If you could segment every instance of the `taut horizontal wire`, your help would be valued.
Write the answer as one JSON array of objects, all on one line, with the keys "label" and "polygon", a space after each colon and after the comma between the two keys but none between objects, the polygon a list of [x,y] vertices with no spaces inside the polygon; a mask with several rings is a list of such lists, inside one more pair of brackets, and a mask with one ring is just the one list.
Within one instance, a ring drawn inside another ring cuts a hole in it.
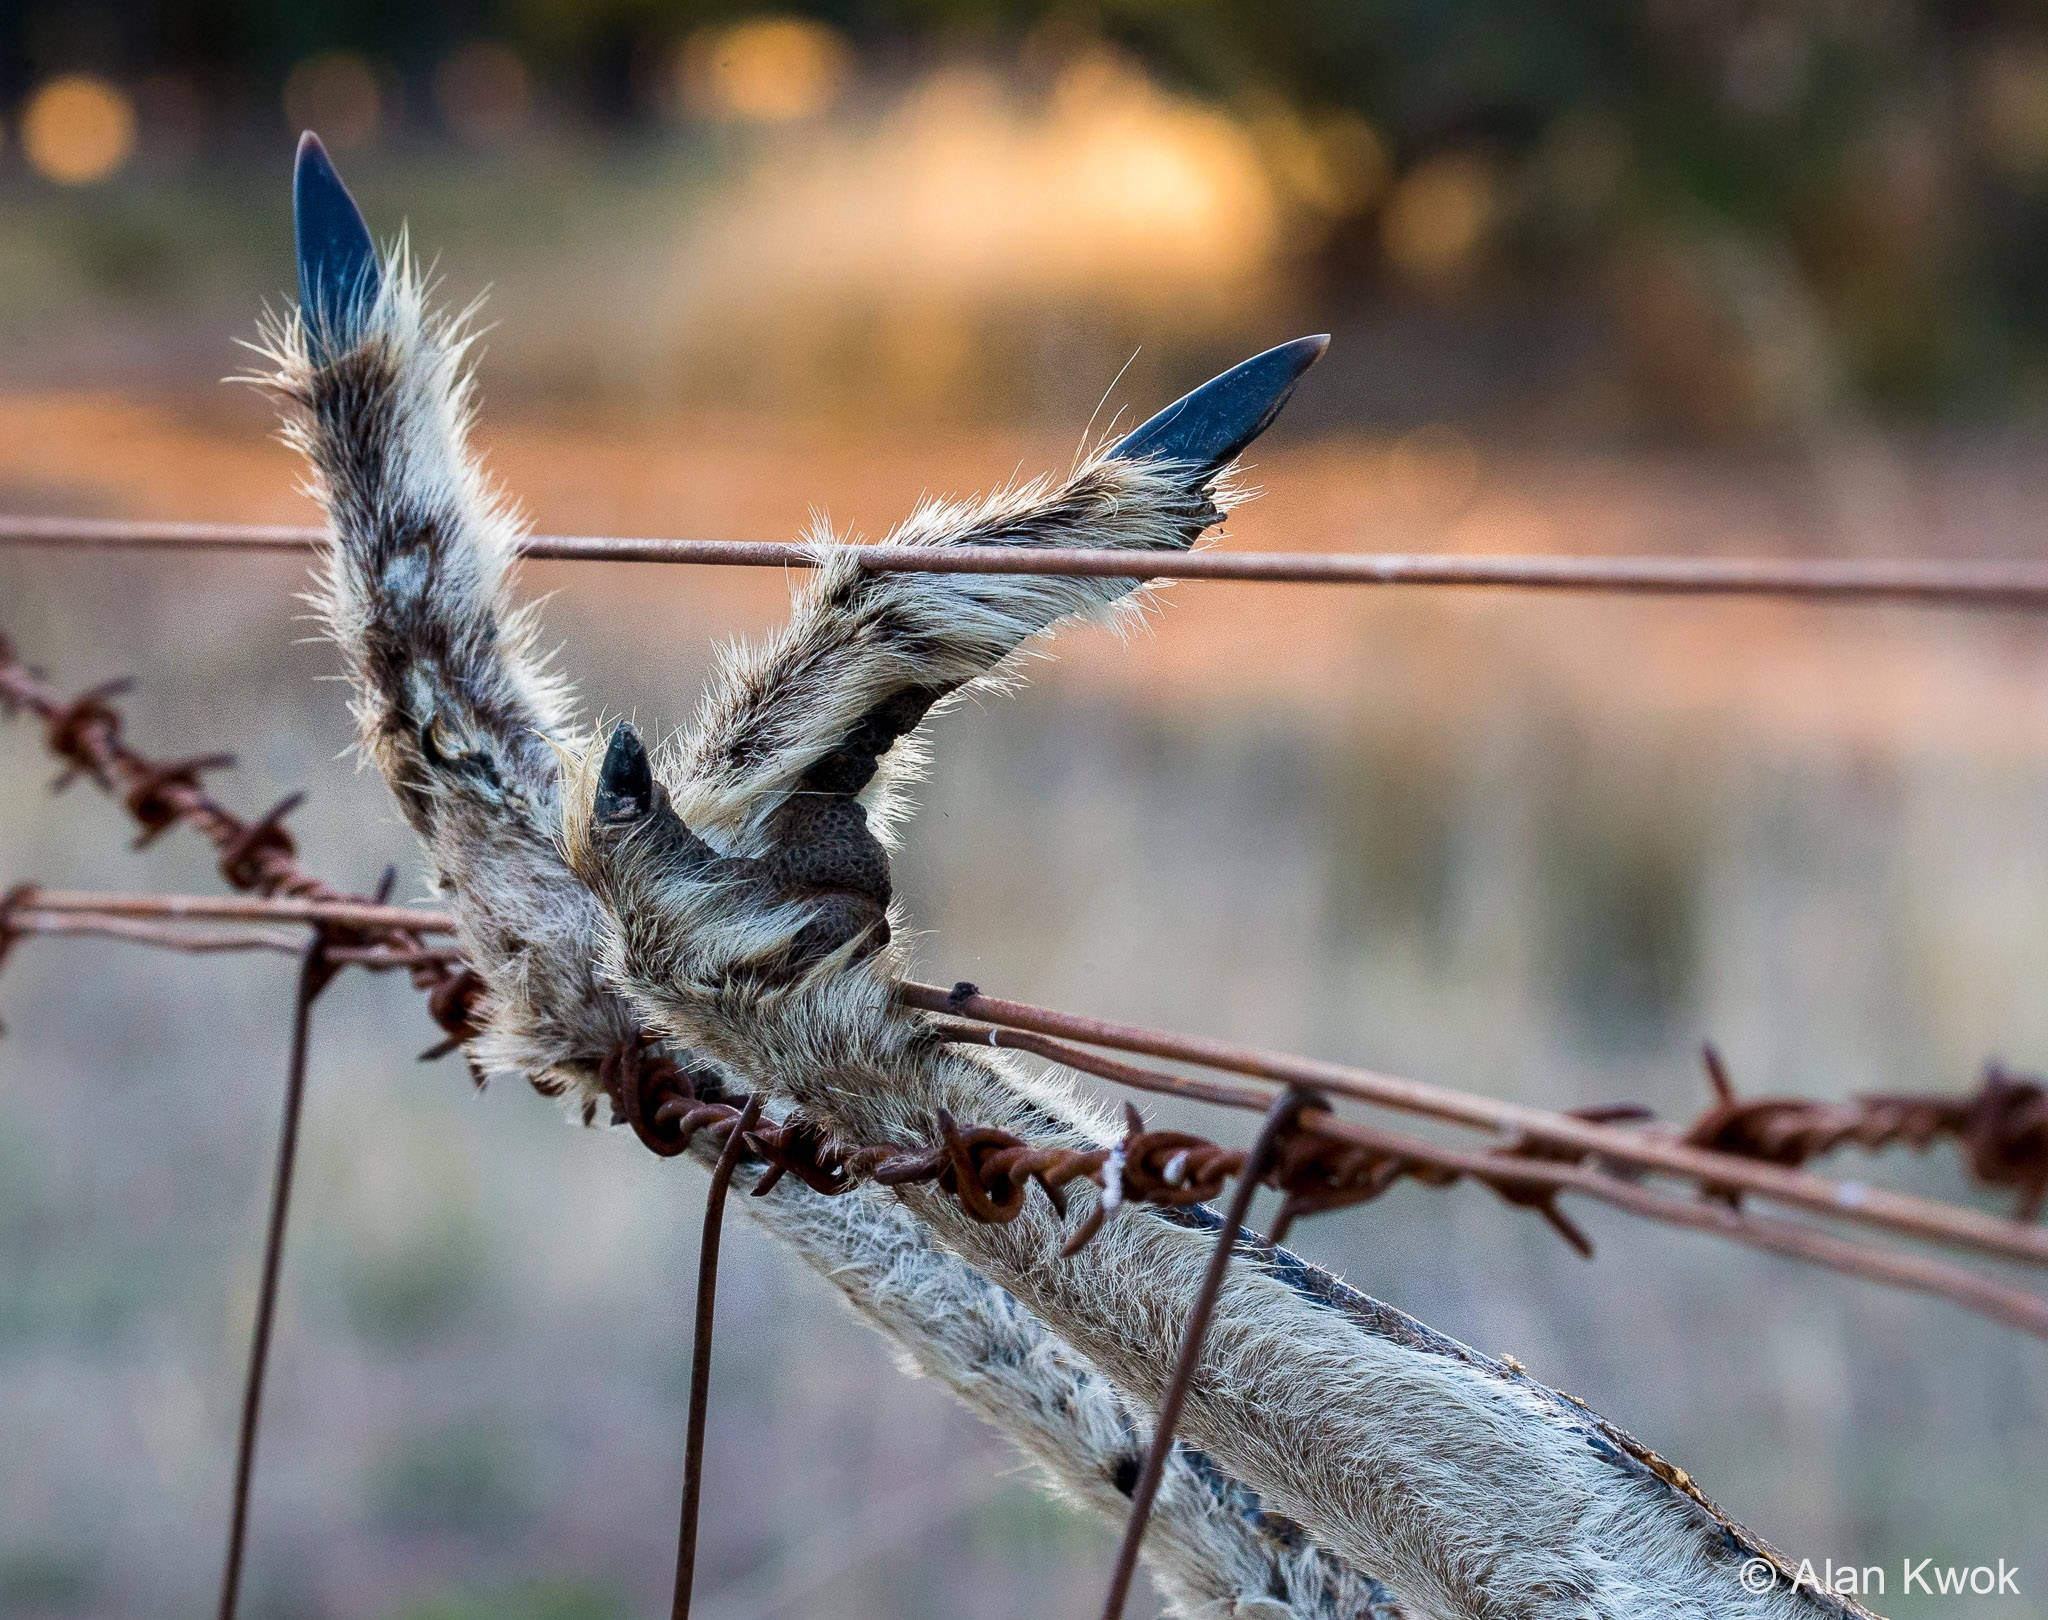
[{"label": "taut horizontal wire", "polygon": [[1689,1146],[1671,1136],[1590,1121],[1477,1094],[1320,1060],[1266,1051],[1208,1037],[1117,1023],[988,996],[906,981],[898,992],[906,1005],[1059,1038],[1322,1091],[1471,1128],[1494,1131],[1715,1188],[1730,1188],[1823,1216],[1843,1219],[2035,1266],[2048,1266],[2048,1229],[1857,1182],[1842,1182],[1742,1157]]},{"label": "taut horizontal wire", "polygon": [[[936,986],[908,982],[898,992],[908,1005],[1025,1032],[1196,1064],[1207,1069],[1296,1085],[1558,1148],[1713,1188],[1734,1189],[1812,1213],[2035,1266],[2048,1265],[2048,1230],[1954,1205],[1685,1145],[1666,1133],[1599,1124],[1474,1093],[1192,1035],[1120,1024],[978,994],[958,995]],[[178,895],[105,895],[29,888],[12,891],[7,906],[26,917],[41,914],[57,926],[114,933],[143,919],[321,923],[397,930],[414,935],[450,933],[454,921],[446,912],[307,897],[213,899]],[[1214,1094],[1230,1089],[1185,1080],[1172,1088],[1211,1102],[1242,1102]],[[1035,1042],[998,1036],[994,1039],[1064,1061]],[[1079,1065],[1129,1085],[1116,1064]]]},{"label": "taut horizontal wire", "polygon": [[[1372,586],[1489,588],[1571,593],[1764,597],[2048,613],[2048,564],[2030,562],[1633,556],[1242,552],[1214,549],[1189,553],[996,546],[933,547],[877,544],[854,547],[862,567],[880,572],[1014,574]],[[320,544],[326,531],[314,526],[111,520],[0,515],[0,546],[90,550],[210,550],[290,553]],[[531,536],[522,553],[532,559],[795,568],[816,566],[819,550],[802,543],[595,536]]]},{"label": "taut horizontal wire", "polygon": [[[76,914],[213,922],[318,922],[349,927],[441,934],[454,932],[454,918],[446,912],[402,905],[278,896],[270,898],[173,894],[132,894],[50,889],[37,886],[17,891],[12,904],[20,910],[57,914]],[[293,950],[302,949],[302,942],[294,938]]]}]

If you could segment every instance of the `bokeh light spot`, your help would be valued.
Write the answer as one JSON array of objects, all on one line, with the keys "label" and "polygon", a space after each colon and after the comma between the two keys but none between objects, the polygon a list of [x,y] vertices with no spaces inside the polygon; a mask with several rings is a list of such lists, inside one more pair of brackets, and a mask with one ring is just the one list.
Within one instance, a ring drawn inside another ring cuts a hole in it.
[{"label": "bokeh light spot", "polygon": [[120,168],[134,152],[135,112],[129,96],[102,79],[84,75],[64,75],[45,82],[29,99],[22,118],[22,141],[28,161],[43,177],[61,184],[79,185],[102,181]]},{"label": "bokeh light spot", "polygon": [[1419,280],[1443,280],[1469,268],[1484,240],[1495,211],[1495,180],[1489,164],[1472,154],[1450,154],[1429,159],[1401,179],[1389,201],[1381,226],[1387,255],[1397,269]]},{"label": "bokeh light spot", "polygon": [[292,128],[312,128],[333,150],[344,151],[366,147],[376,136],[382,114],[382,99],[374,70],[364,58],[352,52],[334,51],[307,58],[294,66],[286,80],[283,93],[284,112]]},{"label": "bokeh light spot", "polygon": [[791,17],[766,17],[692,35],[682,55],[682,89],[685,109],[700,116],[760,122],[784,122],[813,117],[829,109],[851,73],[852,53],[837,31],[824,24]]}]

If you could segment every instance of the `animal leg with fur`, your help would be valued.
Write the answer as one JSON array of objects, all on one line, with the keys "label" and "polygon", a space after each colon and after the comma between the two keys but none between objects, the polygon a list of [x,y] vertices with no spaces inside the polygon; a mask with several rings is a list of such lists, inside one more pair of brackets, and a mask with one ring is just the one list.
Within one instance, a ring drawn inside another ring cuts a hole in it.
[{"label": "animal leg with fur", "polygon": [[[603,922],[594,898],[563,864],[553,842],[560,785],[554,740],[574,743],[569,694],[534,658],[532,620],[512,604],[506,581],[522,529],[477,472],[465,442],[469,398],[460,335],[431,318],[403,256],[383,263],[317,146],[301,153],[302,312],[269,335],[270,378],[289,409],[288,433],[308,458],[333,530],[319,601],[350,673],[363,750],[389,782],[422,842],[489,992],[473,1056],[493,1070],[522,1074],[549,1095],[569,1094],[588,1121],[609,1103],[602,1081],[609,1057],[640,1042],[639,1018],[595,973]],[[825,1278],[920,1371],[935,1378],[1024,1451],[1051,1489],[1104,1518],[1121,1519],[1150,1421],[1013,1298],[936,1244],[894,1196],[867,1188],[829,1199],[788,1178],[738,1206]],[[1205,1620],[1396,1620],[1387,1589],[1320,1550],[1197,1451],[1176,1446],[1146,1548],[1149,1566],[1176,1613]],[[730,1085],[717,1068],[670,1048],[709,1095]],[[718,1149],[701,1137],[690,1151],[707,1166]]]}]

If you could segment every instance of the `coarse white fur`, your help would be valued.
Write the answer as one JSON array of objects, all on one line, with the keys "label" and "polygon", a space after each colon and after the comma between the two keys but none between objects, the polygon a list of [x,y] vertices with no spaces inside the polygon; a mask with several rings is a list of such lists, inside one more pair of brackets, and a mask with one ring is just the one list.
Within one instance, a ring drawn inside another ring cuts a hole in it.
[{"label": "coarse white fur", "polygon": [[[947,1046],[930,1020],[898,1003],[900,917],[854,930],[818,894],[775,882],[779,817],[815,760],[873,751],[845,741],[890,693],[981,678],[1041,621],[1042,583],[1027,576],[983,576],[964,591],[957,632],[946,608],[953,577],[926,578],[889,596],[881,632],[872,629],[865,579],[846,570],[812,588],[782,637],[729,660],[691,739],[657,766],[652,801],[635,791],[605,809],[598,746],[580,755],[564,789],[563,848],[608,912],[607,972],[656,1025],[756,1086],[771,1088],[851,1142],[910,1148],[927,1144],[940,1111],[1047,1145],[1099,1146],[1114,1138],[1107,1121],[1063,1087],[988,1054]],[[1797,1586],[1790,1567],[1714,1508],[1685,1475],[1580,1405],[1268,1247],[1231,1268],[1183,1421],[1191,1438],[1355,1566],[1375,1570],[1418,1612],[1464,1620],[1610,1620],[1649,1615],[1735,1620],[1860,1613],[1850,1603]],[[1065,1223],[1035,1194],[1010,1224],[982,1224],[945,1193],[924,1186],[903,1195],[941,1241],[1023,1302],[1137,1400],[1156,1404],[1214,1236],[1210,1225],[1151,1209],[1129,1211],[1071,1260],[1059,1253],[1089,1194]],[[1206,493],[1196,469],[1150,464],[1109,503],[1108,542],[1179,533]],[[1750,1592],[1742,1576],[1759,1559],[1771,1586]],[[1010,531],[1034,532],[1036,512],[999,520]],[[808,715],[799,746],[786,741],[792,723]],[[892,787],[886,759],[871,780]],[[754,736],[762,715],[781,726]]]},{"label": "coarse white fur", "polygon": [[[334,533],[317,602],[350,670],[364,750],[391,782],[455,911],[470,958],[490,987],[479,1056],[554,1093],[573,1088],[588,1118],[602,1100],[596,1075],[608,1052],[639,1037],[635,1013],[593,976],[603,924],[595,899],[562,863],[554,843],[559,767],[543,737],[570,738],[566,689],[537,671],[530,620],[510,606],[505,581],[521,529],[480,477],[466,450],[467,394],[458,339],[426,318],[417,282],[395,260],[367,342],[326,369],[309,365],[295,324],[268,333],[269,383],[292,407],[286,432],[308,458]],[[907,1364],[938,1379],[1027,1453],[1050,1488],[1112,1521],[1128,1512],[1127,1488],[1149,1441],[1149,1421],[1015,1299],[936,1244],[895,1197],[866,1188],[829,1200],[788,1177],[766,1195],[735,1204],[804,1259],[895,1344]],[[1323,1552],[1187,1445],[1172,1451],[1145,1554],[1174,1612],[1198,1620],[1393,1620],[1399,1613],[1386,1589]],[[717,1146],[701,1137],[692,1152],[707,1163]]]},{"label": "coarse white fur", "polygon": [[[1772,1556],[1710,1507],[1685,1478],[1590,1412],[1274,1250],[1250,1247],[1230,1272],[1185,1420],[1189,1437],[1353,1566],[1383,1572],[1412,1612],[1490,1620],[1604,1620],[1611,1616],[1765,1617],[1860,1613],[1842,1601],[1793,1587],[1784,1564],[1774,1591],[1750,1594],[1736,1577],[1747,1560]],[[506,762],[521,751],[517,697],[545,722],[548,701],[523,671],[482,668],[488,636],[503,634],[500,569],[486,559],[442,556],[459,521],[499,522],[464,504],[482,497],[462,457],[453,350],[408,368],[425,336],[409,281],[391,279],[372,340],[317,374],[286,372],[312,419],[308,447],[324,480],[344,564],[375,605],[360,630],[369,742],[481,941],[481,966],[508,986],[494,1012],[539,1059],[577,1071],[559,1027],[536,1039],[520,1020],[556,1017],[573,972],[536,998],[531,985],[564,965],[533,946],[520,907],[550,908],[547,865],[534,853],[558,805]],[[596,750],[562,739],[583,766],[560,794],[563,848],[604,904],[605,972],[666,1029],[752,1086],[799,1104],[851,1139],[921,1143],[937,1107],[1044,1141],[1100,1142],[1108,1128],[1061,1087],[950,1047],[894,1001],[895,952],[854,938],[785,974],[769,971],[816,908],[729,862],[713,862],[668,809],[624,829],[592,824]],[[906,1198],[928,1230],[978,1268],[990,1302],[1008,1294],[1140,1401],[1156,1402],[1214,1233],[1199,1221],[1131,1210],[1071,1262],[1057,1258],[1066,1228],[1036,1196],[1011,1226],[982,1226],[927,1188]],[[767,770],[704,791],[671,773],[673,803],[738,805],[724,824],[703,829],[729,855],[746,856],[805,769],[777,772]],[[890,634],[876,643],[913,680],[923,657],[943,693],[988,639],[949,645],[942,613],[917,618],[922,651]],[[802,712],[805,682],[761,679],[756,713]],[[1032,633],[1044,616],[1024,598],[1010,611],[998,580],[977,606]],[[800,744],[817,756],[842,747],[850,702]],[[1186,477],[1155,467],[1159,499],[1187,501]],[[802,635],[782,650],[789,669],[807,668]],[[1143,479],[1121,488],[1115,509],[1148,493]],[[427,605],[446,595],[458,609],[443,623]],[[350,422],[368,407],[369,431],[349,441]],[[828,642],[837,628],[829,607],[814,621]],[[349,637],[349,601],[336,602],[336,626]],[[373,400],[393,390],[399,407],[379,414]],[[419,478],[418,504],[392,492]]]},{"label": "coarse white fur", "polygon": [[[1187,1435],[1354,1567],[1374,1569],[1415,1612],[1455,1620],[1618,1620],[1642,1616],[1758,1620],[1863,1612],[1832,1597],[1793,1587],[1791,1568],[1706,1502],[1683,1474],[1586,1409],[1270,1247],[1247,1246],[1222,1290],[1182,1425]],[[741,891],[701,883],[668,853],[659,821],[606,830],[587,817],[587,783],[570,782],[565,803],[570,860],[613,912],[609,968],[653,1020],[755,1084],[769,1085],[851,1141],[911,1146],[928,1142],[937,1110],[1050,1145],[1098,1146],[1115,1138],[1106,1121],[1060,1085],[1018,1072],[993,1055],[951,1047],[895,1000],[893,951],[824,960],[789,984],[757,978],[753,964],[774,956],[772,916],[744,916]],[[1066,1223],[1035,1195],[1011,1224],[986,1226],[930,1187],[903,1194],[940,1240],[1025,1304],[1130,1395],[1157,1403],[1215,1232],[1150,1209],[1127,1210],[1070,1260],[1059,1250],[1092,1201],[1082,1192]],[[1740,1575],[1757,1558],[1777,1574],[1772,1591],[1748,1592]]]},{"label": "coarse white fur", "polygon": [[[761,646],[728,648],[691,729],[678,741],[662,774],[679,796],[678,808],[693,831],[727,854],[759,855],[775,810],[869,713],[898,693],[928,693],[935,709],[970,687],[998,689],[1015,673],[1014,651],[1066,618],[1135,614],[1144,598],[1138,581],[1038,575],[882,573],[861,570],[857,553],[821,529],[811,537],[820,566],[794,602],[789,623]],[[889,545],[1185,550],[1223,515],[1238,494],[1227,482],[1184,466],[1095,455],[1060,482],[1045,477],[971,501],[926,501],[885,540]],[[870,828],[887,844],[903,812],[903,790],[925,762],[921,734],[913,730],[885,752],[860,796]]]}]

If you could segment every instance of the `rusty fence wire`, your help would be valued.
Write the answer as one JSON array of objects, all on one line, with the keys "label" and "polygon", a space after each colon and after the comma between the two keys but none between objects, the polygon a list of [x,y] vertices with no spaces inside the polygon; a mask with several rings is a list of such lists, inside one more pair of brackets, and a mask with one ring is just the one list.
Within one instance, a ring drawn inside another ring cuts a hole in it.
[{"label": "rusty fence wire", "polygon": [[[910,983],[899,992],[952,1042],[1015,1049],[1127,1087],[1265,1115],[1251,1148],[1232,1148],[1192,1132],[1150,1129],[1132,1104],[1118,1142],[1084,1148],[1044,1144],[940,1114],[922,1145],[839,1142],[800,1113],[765,1118],[758,1098],[700,1095],[693,1074],[647,1035],[621,1041],[601,1070],[615,1116],[658,1156],[681,1155],[700,1131],[722,1144],[703,1234],[673,1615],[688,1615],[701,1472],[722,1193],[743,1155],[766,1166],[757,1190],[791,1174],[827,1197],[861,1185],[930,1185],[985,1223],[1015,1220],[1034,1190],[1064,1215],[1069,1185],[1085,1180],[1100,1193],[1068,1244],[1074,1253],[1126,1204],[1187,1206],[1232,1195],[1211,1265],[1194,1303],[1103,1611],[1121,1614],[1155,1487],[1210,1313],[1258,1185],[1284,1195],[1270,1241],[1300,1217],[1373,1201],[1403,1182],[1442,1188],[1467,1179],[1541,1218],[1583,1255],[1592,1245],[1558,1202],[1566,1194],[1893,1286],[1934,1294],[2037,1337],[2048,1338],[2048,1298],[1922,1251],[1826,1231],[1823,1220],[2032,1268],[2048,1268],[2048,1232],[2034,1222],[2048,1194],[2048,1085],[1992,1065],[1971,1093],[1864,1096],[1843,1102],[1739,1095],[1713,1047],[1704,1052],[1714,1102],[1684,1126],[1664,1126],[1629,1102],[1560,1114],[1364,1070],[1007,1001],[966,982],[948,988]],[[116,703],[125,681],[66,695],[0,641],[0,712],[34,718],[60,768],[55,790],[86,780],[123,802],[142,846],[183,824],[210,841],[232,896],[105,894],[19,885],[0,895],[0,960],[27,938],[84,935],[185,951],[271,950],[300,957],[286,1093],[245,1392],[219,1615],[234,1618],[315,997],[346,967],[407,972],[444,1037],[424,1055],[446,1055],[477,1034],[484,983],[464,961],[446,913],[389,903],[390,874],[377,895],[348,895],[306,870],[286,824],[297,795],[249,820],[209,793],[204,778],[233,764],[222,752],[158,761],[131,746]],[[1806,1166],[1835,1153],[1903,1145],[1924,1151],[1947,1144],[1974,1182],[2015,1196],[2013,1217],[1814,1175]],[[1744,590],[1988,606],[2048,607],[2048,569],[2037,580],[1937,578],[1938,591],[1904,591],[1901,577],[1785,590],[1754,579]],[[1338,1114],[1336,1098],[1485,1133],[1478,1147],[1460,1147]],[[278,530],[228,544],[302,547],[318,531]],[[1136,1065],[1110,1053],[1155,1057],[1207,1072],[1195,1075]],[[1799,1211],[1804,1221],[1755,1214],[1752,1199]],[[1683,1182],[1691,1197],[1652,1188],[1653,1178]],[[1198,572],[1177,577],[1297,577]],[[1517,583],[1506,577],[1429,583]]]},{"label": "rusty fence wire", "polygon": [[[2048,613],[2048,564],[2027,561],[1470,554],[1371,552],[1241,552],[1211,548],[1180,554],[1092,549],[970,545],[938,547],[881,543],[847,546],[866,570],[881,572],[1062,575],[1079,577],[1396,587],[1485,588],[1554,593],[1769,597],[1840,603],[1860,602]],[[326,529],[307,525],[263,525],[0,515],[0,548],[310,553],[328,540]],[[535,534],[524,541],[521,555],[537,560],[787,568],[812,568],[835,548],[799,542]]]}]

